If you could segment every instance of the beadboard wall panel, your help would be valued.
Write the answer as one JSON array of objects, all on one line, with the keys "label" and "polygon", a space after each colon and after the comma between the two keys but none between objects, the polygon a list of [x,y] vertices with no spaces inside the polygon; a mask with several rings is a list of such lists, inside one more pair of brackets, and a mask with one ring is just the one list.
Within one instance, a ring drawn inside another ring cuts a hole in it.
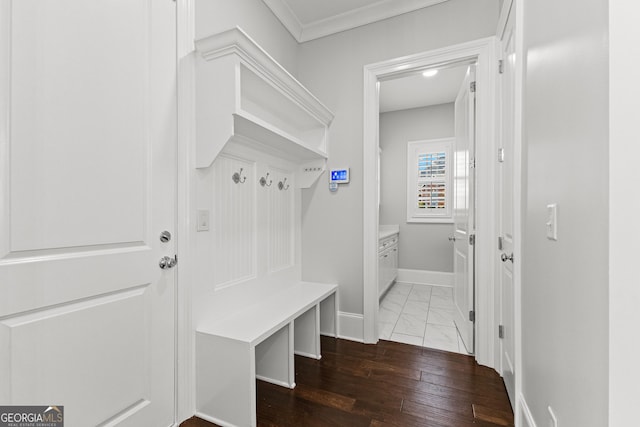
[{"label": "beadboard wall panel", "polygon": [[294,263],[294,227],[293,214],[294,206],[293,202],[295,189],[294,185],[292,172],[271,167],[273,178],[273,183],[268,189],[269,222],[268,229],[268,269],[270,273],[291,267]]},{"label": "beadboard wall panel", "polygon": [[[218,157],[213,166],[213,194],[214,198],[213,209],[214,263],[214,280],[216,289],[220,289],[251,278],[255,277],[257,273],[256,258],[257,247],[256,224],[256,165],[254,161],[224,154]],[[239,182],[234,182],[233,177],[235,173],[239,173]]]}]

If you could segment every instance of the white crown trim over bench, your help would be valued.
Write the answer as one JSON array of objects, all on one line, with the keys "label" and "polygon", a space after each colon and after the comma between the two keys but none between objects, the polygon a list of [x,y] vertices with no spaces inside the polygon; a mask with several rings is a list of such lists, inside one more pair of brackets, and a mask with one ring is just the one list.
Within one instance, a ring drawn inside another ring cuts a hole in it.
[{"label": "white crown trim over bench", "polygon": [[[320,333],[337,336],[337,284],[299,282],[285,287],[259,302],[245,307],[230,315],[216,319],[203,318],[196,329],[196,416],[223,426],[256,426],[256,378],[278,385],[290,388],[295,388],[294,354],[320,359]],[[230,299],[229,304],[239,303]]]},{"label": "white crown trim over bench", "polygon": [[299,166],[297,184],[299,188],[309,188],[325,170],[328,153],[328,129],[334,117],[333,113],[241,29],[237,27],[195,41],[196,55],[196,168],[209,168],[228,142],[233,141],[297,162]]}]

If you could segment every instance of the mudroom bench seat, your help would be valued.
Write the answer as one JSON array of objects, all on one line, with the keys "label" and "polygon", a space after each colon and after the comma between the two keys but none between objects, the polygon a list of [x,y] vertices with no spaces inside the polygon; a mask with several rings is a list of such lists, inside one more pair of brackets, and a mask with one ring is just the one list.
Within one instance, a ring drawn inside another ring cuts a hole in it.
[{"label": "mudroom bench seat", "polygon": [[337,284],[295,282],[278,288],[272,293],[248,303],[252,296],[240,300],[234,293],[227,297],[221,292],[217,303],[224,305],[228,314],[221,317],[215,313],[200,320],[196,328],[196,416],[223,426],[256,426],[256,379],[291,388],[295,388],[294,354],[321,359],[320,334],[337,336]]}]

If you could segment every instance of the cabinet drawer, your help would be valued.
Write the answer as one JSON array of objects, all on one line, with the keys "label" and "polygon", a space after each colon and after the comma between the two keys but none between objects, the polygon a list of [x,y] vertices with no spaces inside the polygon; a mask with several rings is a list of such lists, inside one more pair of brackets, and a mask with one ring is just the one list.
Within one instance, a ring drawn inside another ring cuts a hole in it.
[{"label": "cabinet drawer", "polygon": [[379,240],[379,252],[381,252],[394,246],[395,244],[397,247],[398,241],[398,235],[396,234]]}]

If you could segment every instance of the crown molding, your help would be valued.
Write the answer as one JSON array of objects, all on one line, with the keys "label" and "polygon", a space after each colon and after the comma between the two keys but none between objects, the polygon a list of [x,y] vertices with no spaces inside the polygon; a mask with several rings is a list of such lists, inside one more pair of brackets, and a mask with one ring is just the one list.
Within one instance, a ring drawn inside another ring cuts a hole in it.
[{"label": "crown molding", "polygon": [[334,115],[324,104],[281,65],[265,50],[243,30],[239,26],[195,41],[195,49],[205,61],[212,61],[220,57],[230,55],[236,55],[260,74],[264,80],[268,80],[283,93],[301,105],[322,123],[328,126],[332,122]]},{"label": "crown molding", "polygon": [[291,34],[299,43],[301,42],[303,30],[303,26],[295,14],[291,9],[285,0],[263,0],[263,1]]},{"label": "crown molding", "polygon": [[241,29],[237,27],[195,41],[196,55],[195,79],[196,87],[196,168],[209,168],[226,144],[232,140],[249,145],[253,148],[303,163],[319,160],[327,160],[328,128],[334,117],[333,113]]},{"label": "crown molding", "polygon": [[301,23],[289,6],[286,0],[263,0],[276,16],[299,43],[305,42],[372,23],[448,1],[449,0],[381,0],[369,5],[326,18],[308,23]]}]

